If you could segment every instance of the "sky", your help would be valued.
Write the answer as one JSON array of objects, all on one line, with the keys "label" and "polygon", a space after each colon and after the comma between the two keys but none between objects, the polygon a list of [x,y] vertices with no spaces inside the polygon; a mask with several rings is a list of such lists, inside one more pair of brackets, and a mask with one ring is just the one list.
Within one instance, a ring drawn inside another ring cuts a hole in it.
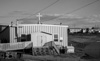
[{"label": "sky", "polygon": [[[41,18],[41,22],[47,24],[58,24],[62,23],[62,25],[68,25],[70,27],[87,27],[96,26],[100,26],[100,2],[99,0],[0,0],[0,23],[9,24],[11,23],[11,21],[15,22],[17,18],[18,19],[19,19],[21,23],[25,24],[24,23],[30,24],[31,22],[31,24],[39,22],[38,21],[38,17],[35,16],[39,13],[37,12],[41,13],[42,17]],[[95,2],[93,1],[97,1],[96,2],[92,4],[85,7],[82,6],[84,6],[92,2]],[[76,9],[81,8],[79,7],[84,7],[82,8],[78,10],[77,10]],[[52,3],[56,2],[55,4],[51,5]],[[75,10],[76,10],[75,12],[74,9]],[[73,10],[74,12],[72,12]],[[49,6],[50,5],[52,6]],[[46,8],[47,7],[49,8]],[[43,9],[45,10],[42,10]]]}]

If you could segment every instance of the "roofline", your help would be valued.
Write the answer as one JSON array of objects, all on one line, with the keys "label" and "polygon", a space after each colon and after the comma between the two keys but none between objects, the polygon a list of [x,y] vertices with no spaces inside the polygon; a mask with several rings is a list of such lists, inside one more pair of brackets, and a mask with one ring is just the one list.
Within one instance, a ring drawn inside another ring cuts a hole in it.
[{"label": "roofline", "polygon": [[[20,26],[24,26],[31,25],[29,26],[33,25],[37,26],[38,25],[49,26],[56,26],[59,27],[57,26],[63,27],[67,27],[69,26],[62,25],[58,25],[46,24],[17,24]],[[16,26],[14,23],[13,26]],[[10,24],[9,26],[11,26]]]},{"label": "roofline", "polygon": [[4,25],[0,24],[0,26],[10,26],[8,25]]},{"label": "roofline", "polygon": [[63,27],[67,27],[69,26],[62,25],[58,25],[46,24],[18,24],[23,26],[32,25],[37,25],[35,26],[39,25],[48,26],[56,26],[59,27],[57,26]]}]

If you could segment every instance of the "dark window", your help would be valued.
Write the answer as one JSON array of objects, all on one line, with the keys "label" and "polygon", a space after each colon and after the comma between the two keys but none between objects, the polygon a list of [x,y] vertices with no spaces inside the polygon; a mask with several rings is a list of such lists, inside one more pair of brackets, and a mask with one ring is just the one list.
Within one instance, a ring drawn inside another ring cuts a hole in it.
[{"label": "dark window", "polygon": [[22,34],[21,37],[21,42],[27,41],[31,41],[31,34],[25,35],[26,34]]},{"label": "dark window", "polygon": [[58,34],[54,34],[54,41],[58,41]]},{"label": "dark window", "polygon": [[28,34],[27,37],[27,41],[31,41],[31,34]]},{"label": "dark window", "polygon": [[58,38],[58,35],[56,34],[55,33],[54,38]]},{"label": "dark window", "polygon": [[27,41],[27,35],[23,34],[21,36],[21,42]]},{"label": "dark window", "polygon": [[58,39],[54,39],[54,41],[58,41]]}]

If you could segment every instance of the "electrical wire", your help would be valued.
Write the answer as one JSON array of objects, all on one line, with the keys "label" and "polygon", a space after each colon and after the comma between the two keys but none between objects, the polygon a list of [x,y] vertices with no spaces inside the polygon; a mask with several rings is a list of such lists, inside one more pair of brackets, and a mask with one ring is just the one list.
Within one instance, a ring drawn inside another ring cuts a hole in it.
[{"label": "electrical wire", "polygon": [[90,5],[95,3],[96,2],[100,0],[95,0],[97,1],[94,1],[81,7],[74,10],[70,12],[69,12],[65,14],[70,14],[77,11],[86,7]]},{"label": "electrical wire", "polygon": [[[56,0],[56,1],[44,8],[33,14],[27,17],[30,17],[37,14],[38,13],[39,13],[50,7],[59,1],[61,0]],[[24,19],[23,17],[22,19]],[[21,20],[20,18],[19,20]],[[26,17],[25,16],[25,18],[26,18]]]},{"label": "electrical wire", "polygon": [[[65,15],[66,14],[70,14],[77,11],[82,9],[86,7],[99,1],[100,0],[95,0],[97,1],[94,1],[90,3],[78,8],[70,12],[68,12],[62,15],[58,15],[60,16],[52,20],[55,20]],[[48,6],[35,13],[32,15],[31,16],[35,15],[40,12],[41,12],[46,9],[58,2],[60,0],[58,0]],[[23,17],[22,19],[24,19]],[[29,15],[29,17],[30,17],[30,16]],[[26,17],[25,16],[25,18],[26,18]],[[43,20],[43,22],[44,22],[44,21]]]},{"label": "electrical wire", "polygon": [[42,9],[34,14],[33,15],[37,14],[38,13],[43,11],[53,5],[59,1],[61,0],[58,0],[53,3]]},{"label": "electrical wire", "polygon": [[[82,9],[86,7],[99,1],[100,0],[95,0],[97,1],[94,1],[81,7],[74,10],[70,12],[68,12],[64,14],[59,16],[60,17],[54,18],[57,19],[65,15],[66,14],[70,14],[77,11]],[[53,18],[53,20],[54,20],[54,19]]]}]

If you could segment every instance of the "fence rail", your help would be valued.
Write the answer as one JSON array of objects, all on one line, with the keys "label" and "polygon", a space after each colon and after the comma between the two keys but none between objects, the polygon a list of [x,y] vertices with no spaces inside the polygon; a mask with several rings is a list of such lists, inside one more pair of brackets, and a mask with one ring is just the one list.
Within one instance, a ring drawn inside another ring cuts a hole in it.
[{"label": "fence rail", "polygon": [[16,43],[4,43],[0,44],[0,50],[3,51],[12,50],[23,49],[28,46],[31,42],[18,42]]}]

